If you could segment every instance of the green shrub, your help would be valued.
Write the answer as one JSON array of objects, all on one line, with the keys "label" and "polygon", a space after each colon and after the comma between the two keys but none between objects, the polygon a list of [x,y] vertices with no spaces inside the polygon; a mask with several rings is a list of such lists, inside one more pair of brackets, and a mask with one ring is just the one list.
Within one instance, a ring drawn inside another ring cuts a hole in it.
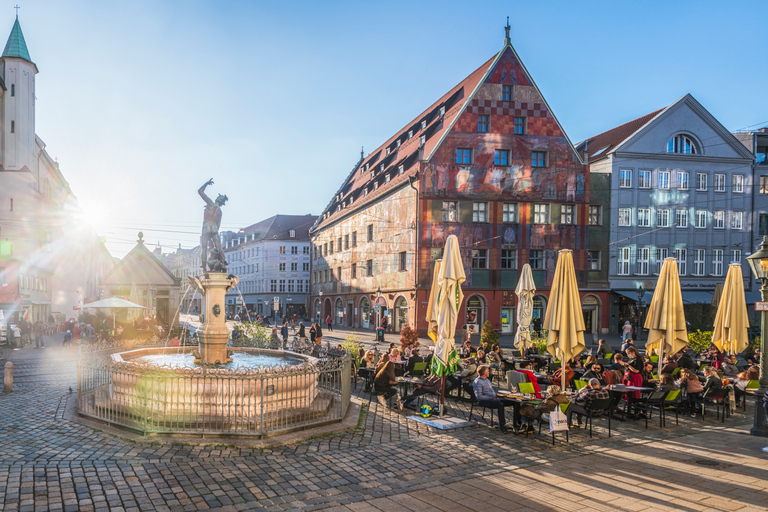
[{"label": "green shrub", "polygon": [[255,323],[247,323],[247,322],[237,326],[241,333],[241,335],[237,340],[233,340],[232,346],[236,347],[257,348],[264,348],[268,347],[271,335],[271,330],[263,325]]},{"label": "green shrub", "polygon": [[418,332],[410,327],[407,323],[401,330],[400,333],[401,334],[400,341],[402,346],[407,346],[408,343],[415,343],[418,339]]},{"label": "green shrub", "polygon": [[350,334],[345,338],[341,344],[342,348],[347,352],[351,354],[353,358],[357,358],[360,350],[363,346],[358,337],[355,335]]},{"label": "green shrub", "polygon": [[688,332],[688,345],[690,349],[697,353],[701,353],[709,349],[712,342],[712,331],[705,331],[697,330],[694,332]]},{"label": "green shrub", "polygon": [[547,353],[548,331],[542,329],[538,335],[535,331],[531,331],[532,336],[531,339],[532,344],[537,348],[538,353],[542,355]]},{"label": "green shrub", "polygon": [[489,346],[490,347],[497,343],[499,337],[498,333],[494,330],[490,321],[486,321],[482,326],[481,335],[481,343],[487,341]]}]

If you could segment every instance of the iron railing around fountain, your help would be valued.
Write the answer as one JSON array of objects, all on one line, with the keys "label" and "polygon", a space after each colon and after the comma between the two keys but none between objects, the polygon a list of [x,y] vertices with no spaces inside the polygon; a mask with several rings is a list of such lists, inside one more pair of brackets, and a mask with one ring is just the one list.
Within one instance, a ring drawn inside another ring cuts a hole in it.
[{"label": "iron railing around fountain", "polygon": [[156,341],[128,346],[122,343],[82,348],[78,363],[77,400],[78,414],[144,433],[171,433],[211,435],[242,435],[264,437],[341,421],[346,413],[351,398],[351,360],[349,354],[340,351],[301,365],[229,369],[210,367],[184,368],[132,363],[115,363],[111,354],[139,348],[160,348]]}]

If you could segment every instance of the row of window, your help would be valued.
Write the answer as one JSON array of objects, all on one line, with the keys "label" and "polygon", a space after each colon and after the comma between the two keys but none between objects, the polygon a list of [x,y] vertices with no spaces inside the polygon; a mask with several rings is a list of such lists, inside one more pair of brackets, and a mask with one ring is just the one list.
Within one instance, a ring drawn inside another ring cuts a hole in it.
[{"label": "row of window", "polygon": [[[634,250],[634,275],[648,275],[651,264],[650,258],[653,247],[639,247]],[[618,275],[631,275],[632,253],[632,247],[621,247],[618,253],[618,266],[617,271]],[[703,249],[693,249],[693,266],[691,276],[706,276],[707,250]],[[712,249],[710,260],[710,276],[723,276],[724,249]],[[677,260],[678,270],[679,275],[686,275],[688,270],[687,264],[688,250],[683,248],[674,250],[674,256]],[[655,248],[655,269],[654,274],[659,274],[665,258],[669,256],[668,248]],[[730,250],[731,263],[741,263],[742,252],[738,249]]]},{"label": "row of window", "polygon": [[[330,269],[319,271],[313,273],[313,283],[323,283],[337,281],[341,279],[342,267],[338,266],[335,271]],[[398,271],[402,272],[408,270],[408,256],[407,251],[403,251],[397,254]],[[360,266],[364,276],[369,277],[374,276],[374,260],[370,259]],[[356,279],[358,276],[358,263],[352,263],[350,269],[350,279]]]},{"label": "row of window", "polygon": [[264,293],[268,291],[271,293],[283,292],[294,293],[309,293],[310,289],[310,280],[278,279],[271,279],[268,288],[260,281],[246,281],[239,284],[240,291],[244,294],[253,293]]},{"label": "row of window", "polygon": [[[689,190],[690,185],[689,180],[690,173],[687,171],[662,171],[660,170],[656,172],[656,183],[655,188],[660,189],[670,189],[673,185],[671,182],[672,178],[676,178],[674,185],[677,190]],[[643,189],[650,189],[653,187],[652,180],[653,171],[649,170],[638,170],[638,188]],[[619,174],[619,188],[632,188],[633,184],[633,169],[620,169]],[[732,191],[735,193],[744,193],[745,176],[740,174],[734,174],[732,177]],[[708,174],[704,172],[696,172],[696,191],[708,191]],[[714,173],[714,192],[726,192],[726,174]],[[768,188],[768,180],[765,187]],[[761,188],[763,183],[761,180]]]},{"label": "row of window", "polygon": [[[488,133],[491,129],[491,116],[486,114],[478,115],[478,133]],[[527,119],[524,117],[514,117],[514,133],[520,135],[525,135],[527,132]],[[511,99],[511,90],[509,96]]]},{"label": "row of window", "polygon": [[[659,207],[656,211],[656,227],[670,227],[673,211],[675,216],[674,226],[680,228],[689,228],[689,209],[683,209],[673,210]],[[652,208],[638,208],[636,222],[638,227],[652,227]],[[710,214],[707,210],[695,210],[692,223],[694,228],[706,228]],[[618,208],[618,225],[624,227],[632,226],[632,218],[633,208]],[[733,210],[730,214],[730,229],[739,230],[743,229],[744,212]],[[717,229],[725,229],[726,211],[721,210],[712,212],[712,228]]]},{"label": "row of window", "polygon": [[[457,148],[455,151],[455,163],[460,164],[469,164],[473,163],[473,152],[472,148]],[[510,150],[506,149],[496,149],[494,152],[494,166],[506,166],[510,165]],[[547,167],[547,151],[532,151],[531,156],[531,167]]]},{"label": "row of window", "polygon": [[48,284],[46,279],[24,274],[19,274],[19,288],[34,291],[47,291]]},{"label": "row of window", "polygon": [[[233,253],[228,254],[229,259],[236,261],[252,257],[258,257],[260,252],[259,247],[252,247]],[[291,255],[298,255],[300,247],[298,246],[279,246],[278,250],[279,254],[283,255],[288,254],[289,250]],[[306,255],[310,254],[309,246],[305,246],[301,248],[302,250],[302,254]]]},{"label": "row of window", "polygon": [[[339,236],[336,240],[334,246],[334,240],[321,244],[323,245],[317,244],[313,246],[314,250],[313,260],[318,258],[334,254],[334,252],[338,252],[352,248],[357,247],[357,232],[354,231],[349,234],[344,235],[343,237]],[[374,242],[374,225],[370,223],[367,227],[367,242]]]},{"label": "row of window", "polygon": [[[551,205],[543,203],[533,204],[533,224],[551,224],[550,209]],[[459,201],[442,201],[442,220],[446,222],[459,222]],[[489,202],[472,202],[472,222],[489,222]],[[560,224],[577,224],[577,209],[575,204],[560,204]],[[502,208],[502,223],[518,223],[518,203],[503,203]],[[589,205],[588,221],[589,225],[597,226],[602,224],[602,205]]]}]

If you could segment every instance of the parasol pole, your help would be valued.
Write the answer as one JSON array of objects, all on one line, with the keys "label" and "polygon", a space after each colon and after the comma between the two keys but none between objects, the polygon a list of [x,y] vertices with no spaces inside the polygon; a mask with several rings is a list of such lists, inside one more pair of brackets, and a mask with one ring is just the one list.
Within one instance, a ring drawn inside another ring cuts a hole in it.
[{"label": "parasol pole", "polygon": [[561,390],[565,390],[566,388],[566,384],[565,365],[565,361],[564,354],[561,353]]},{"label": "parasol pole", "polygon": [[439,417],[442,418],[444,413],[444,401],[445,389],[446,377],[444,374],[441,378],[441,389],[440,398],[439,413]]}]

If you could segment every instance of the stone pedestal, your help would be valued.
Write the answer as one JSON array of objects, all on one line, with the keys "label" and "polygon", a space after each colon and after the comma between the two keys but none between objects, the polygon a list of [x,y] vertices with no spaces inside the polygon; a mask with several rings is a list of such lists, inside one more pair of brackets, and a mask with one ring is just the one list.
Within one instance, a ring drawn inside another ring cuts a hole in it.
[{"label": "stone pedestal", "polygon": [[229,337],[229,331],[226,325],[225,302],[225,297],[227,289],[232,282],[225,273],[209,273],[207,278],[200,280],[205,292],[203,299],[203,312],[205,316],[205,321],[200,334],[200,359],[194,361],[209,364],[225,364],[231,362],[231,357],[229,359],[227,346]]}]

